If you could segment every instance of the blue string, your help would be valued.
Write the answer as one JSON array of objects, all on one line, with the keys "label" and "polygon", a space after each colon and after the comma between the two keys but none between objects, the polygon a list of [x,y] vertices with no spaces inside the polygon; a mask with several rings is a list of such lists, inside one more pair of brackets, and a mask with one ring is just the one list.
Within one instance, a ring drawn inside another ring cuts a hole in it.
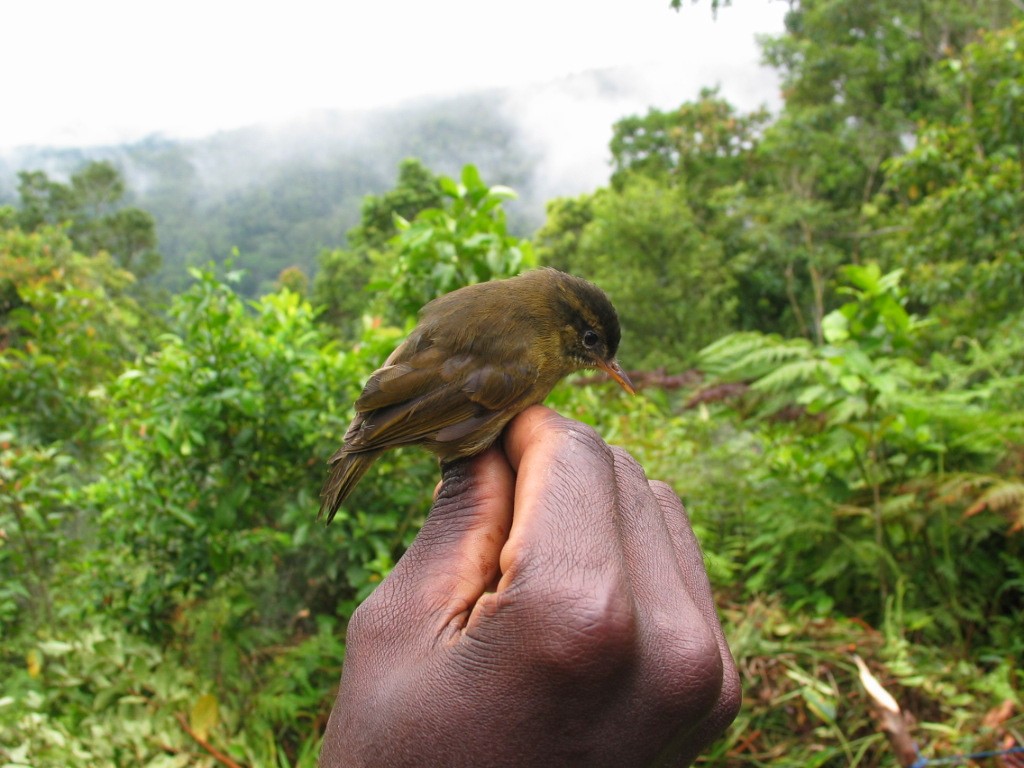
[{"label": "blue string", "polygon": [[957,756],[938,758],[927,758],[923,756],[918,751],[918,758],[909,768],[924,768],[929,765],[951,764],[961,764],[969,760],[975,760],[988,758],[1017,753],[1024,753],[1024,746],[1016,746],[1003,750],[998,750],[981,752]]}]

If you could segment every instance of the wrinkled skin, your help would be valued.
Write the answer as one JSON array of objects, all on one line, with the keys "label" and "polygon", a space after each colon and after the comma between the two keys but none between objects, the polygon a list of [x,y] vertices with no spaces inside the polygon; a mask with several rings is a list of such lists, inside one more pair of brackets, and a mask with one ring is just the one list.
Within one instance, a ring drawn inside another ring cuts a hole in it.
[{"label": "wrinkled skin", "polygon": [[328,723],[320,766],[544,766],[686,766],[734,720],[740,700],[737,674],[717,617],[699,548],[679,499],[664,483],[648,482],[641,467],[625,451],[607,446],[591,428],[535,405],[510,422],[502,445],[447,467],[432,511],[417,539],[392,573],[352,616],[339,695]]}]

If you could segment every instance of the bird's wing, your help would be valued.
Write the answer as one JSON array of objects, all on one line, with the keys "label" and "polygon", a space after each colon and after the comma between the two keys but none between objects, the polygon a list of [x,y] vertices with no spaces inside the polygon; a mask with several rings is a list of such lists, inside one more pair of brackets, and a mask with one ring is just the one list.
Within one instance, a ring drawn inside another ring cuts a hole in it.
[{"label": "bird's wing", "polygon": [[425,441],[447,443],[461,440],[491,422],[502,418],[510,406],[527,398],[537,379],[537,370],[527,365],[503,362],[481,366],[467,355],[451,355],[437,346],[428,346],[412,354],[392,356],[388,363],[371,376],[356,404],[357,416],[345,436],[345,444],[339,453],[373,451]]},{"label": "bird's wing", "polygon": [[469,375],[462,378],[462,390],[470,400],[490,410],[504,410],[520,400],[537,382],[539,375],[537,369],[532,365],[507,361],[472,366]]},{"label": "bird's wing", "polygon": [[429,392],[437,386],[437,372],[444,362],[446,349],[434,344],[427,338],[414,334],[396,349],[382,366],[371,375],[355,405],[356,413],[364,413],[414,399]]}]

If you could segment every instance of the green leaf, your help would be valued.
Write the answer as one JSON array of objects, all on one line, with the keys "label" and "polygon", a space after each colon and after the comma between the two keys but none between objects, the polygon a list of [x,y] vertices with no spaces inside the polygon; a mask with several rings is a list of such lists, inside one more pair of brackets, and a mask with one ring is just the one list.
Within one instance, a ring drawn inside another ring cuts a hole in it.
[{"label": "green leaf", "polygon": [[462,196],[462,191],[455,180],[447,176],[443,176],[438,178],[438,182],[440,188],[444,194],[451,198],[457,198]]},{"label": "green leaf", "polygon": [[500,185],[496,185],[489,188],[489,194],[503,201],[506,200],[515,200],[519,197],[515,190],[509,187]]},{"label": "green leaf", "polygon": [[826,315],[822,321],[822,330],[825,340],[832,344],[839,344],[845,341],[849,338],[849,322],[842,312],[835,311]]},{"label": "green leaf", "polygon": [[467,164],[463,166],[461,176],[462,182],[468,192],[474,192],[487,189],[476,166],[471,164]]},{"label": "green leaf", "polygon": [[66,642],[53,640],[51,641],[43,641],[38,643],[38,647],[45,655],[52,656],[62,656],[74,650],[74,646]]},{"label": "green leaf", "polygon": [[190,711],[190,725],[192,729],[201,740],[207,740],[210,732],[219,722],[219,708],[217,699],[213,694],[207,693],[197,698]]}]

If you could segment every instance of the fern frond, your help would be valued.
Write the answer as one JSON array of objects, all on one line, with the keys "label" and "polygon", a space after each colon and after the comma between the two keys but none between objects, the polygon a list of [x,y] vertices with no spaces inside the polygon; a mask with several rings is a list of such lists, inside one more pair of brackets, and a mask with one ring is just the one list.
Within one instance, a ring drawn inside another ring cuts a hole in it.
[{"label": "fern frond", "polygon": [[950,479],[938,488],[939,500],[944,503],[954,503],[967,499],[974,499],[964,512],[964,517],[971,517],[987,510],[1006,517],[1010,524],[1010,532],[1019,532],[1024,530],[1024,482],[1017,480],[1010,480],[994,475],[965,473]]},{"label": "fern frond", "polygon": [[[796,386],[803,385],[817,381],[820,372],[826,364],[821,359],[796,359],[779,365],[753,383],[752,388],[763,392],[776,393],[790,391]],[[776,360],[784,360],[786,355],[779,355]]]},{"label": "fern frond", "polygon": [[864,429],[854,423],[864,418],[868,412],[868,404],[862,397],[850,396],[833,403],[828,410],[828,422],[832,425],[840,425],[848,431],[852,432],[861,439],[865,439]]},{"label": "fern frond", "polygon": [[1012,481],[1001,481],[992,486],[979,497],[965,512],[965,516],[972,516],[986,509],[1003,514],[1009,513],[1015,515],[1024,514],[1024,483]]},{"label": "fern frond", "polygon": [[728,380],[753,379],[763,376],[787,361],[806,358],[811,348],[806,340],[782,340],[779,336],[747,332],[741,332],[724,337],[701,351],[698,356],[700,367],[707,373],[715,377]]},{"label": "fern frond", "polygon": [[802,339],[787,343],[753,350],[738,363],[752,373],[760,371],[762,376],[767,370],[771,370],[786,362],[806,360],[811,351],[808,345]]},{"label": "fern frond", "polygon": [[973,473],[961,473],[951,477],[936,489],[939,502],[946,504],[954,504],[969,496],[974,496],[981,487],[988,485],[997,480],[993,476]]},{"label": "fern frond", "polygon": [[721,377],[736,365],[737,361],[744,359],[752,351],[769,344],[778,344],[778,338],[754,332],[739,332],[725,336],[702,349],[698,354],[698,363],[700,368],[711,376]]}]

